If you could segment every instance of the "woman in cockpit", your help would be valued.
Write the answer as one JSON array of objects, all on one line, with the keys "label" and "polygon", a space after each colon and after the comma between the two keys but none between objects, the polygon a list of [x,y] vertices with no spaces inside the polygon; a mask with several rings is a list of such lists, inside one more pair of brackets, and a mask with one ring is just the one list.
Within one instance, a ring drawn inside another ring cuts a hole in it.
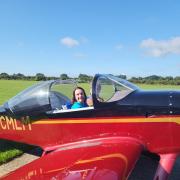
[{"label": "woman in cockpit", "polygon": [[73,96],[72,103],[73,103],[71,107],[71,109],[81,108],[86,107],[88,107],[87,102],[86,104],[87,97],[84,89],[80,87],[76,87],[73,92]]}]

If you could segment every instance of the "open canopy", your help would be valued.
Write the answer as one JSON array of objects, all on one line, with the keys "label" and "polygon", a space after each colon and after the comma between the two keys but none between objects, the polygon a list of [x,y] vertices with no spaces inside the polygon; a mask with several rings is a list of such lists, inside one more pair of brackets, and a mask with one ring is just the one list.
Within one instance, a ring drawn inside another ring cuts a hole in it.
[{"label": "open canopy", "polygon": [[9,109],[15,114],[23,114],[32,113],[36,114],[48,111],[55,109],[61,109],[62,105],[71,100],[71,93],[77,84],[74,81],[70,80],[50,80],[52,81],[48,81],[42,82],[31,87],[23,91],[11,99],[7,102]]},{"label": "open canopy", "polygon": [[[64,105],[71,102],[73,90],[77,85],[75,81],[69,80],[52,80],[48,81],[42,82],[31,87],[25,90],[14,97],[7,102],[8,107],[15,115],[22,114],[34,114],[43,113],[55,110],[62,110]],[[121,100],[129,94],[139,88],[129,82],[111,75],[103,75],[97,74],[93,79],[91,92],[94,105],[100,103],[107,103]],[[86,92],[87,94],[90,92]]]},{"label": "open canopy", "polygon": [[138,87],[131,83],[123,79],[116,77],[112,75],[96,75],[94,81],[94,88],[93,88],[95,96],[94,97],[97,101],[106,103],[111,102],[118,101],[122,99],[132,92],[138,89]]}]

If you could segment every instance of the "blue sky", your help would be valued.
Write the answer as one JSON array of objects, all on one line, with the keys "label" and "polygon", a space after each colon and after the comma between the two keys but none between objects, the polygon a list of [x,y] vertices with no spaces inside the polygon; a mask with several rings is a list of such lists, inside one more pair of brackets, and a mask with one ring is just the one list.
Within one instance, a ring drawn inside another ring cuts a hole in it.
[{"label": "blue sky", "polygon": [[109,73],[117,75],[121,74],[125,74],[129,77],[134,76],[146,76],[154,74],[164,76],[180,76],[180,1],[176,0],[153,0],[149,1],[141,0],[110,0],[20,0],[0,0],[0,73],[5,72],[11,74],[20,72],[26,75],[34,75],[39,72],[49,76],[58,76],[64,72],[71,76],[76,76],[80,73],[92,75],[96,73]]}]

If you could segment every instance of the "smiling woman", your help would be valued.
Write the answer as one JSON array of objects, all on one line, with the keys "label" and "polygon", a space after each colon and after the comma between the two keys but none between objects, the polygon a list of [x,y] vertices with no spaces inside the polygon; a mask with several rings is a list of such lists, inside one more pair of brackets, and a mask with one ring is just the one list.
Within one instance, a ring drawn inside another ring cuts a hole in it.
[{"label": "smiling woman", "polygon": [[72,109],[87,107],[88,106],[86,102],[87,98],[86,94],[84,89],[80,87],[78,87],[74,89],[73,94],[73,100],[72,98],[73,103],[72,101],[73,104],[71,108]]}]

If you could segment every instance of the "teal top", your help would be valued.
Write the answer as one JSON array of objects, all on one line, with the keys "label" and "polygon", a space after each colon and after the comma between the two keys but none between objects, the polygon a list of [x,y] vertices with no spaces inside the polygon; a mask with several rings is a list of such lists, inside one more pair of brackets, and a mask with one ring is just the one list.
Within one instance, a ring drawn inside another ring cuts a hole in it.
[{"label": "teal top", "polygon": [[72,109],[80,108],[87,107],[88,107],[86,103],[76,102],[74,102],[71,108]]}]

